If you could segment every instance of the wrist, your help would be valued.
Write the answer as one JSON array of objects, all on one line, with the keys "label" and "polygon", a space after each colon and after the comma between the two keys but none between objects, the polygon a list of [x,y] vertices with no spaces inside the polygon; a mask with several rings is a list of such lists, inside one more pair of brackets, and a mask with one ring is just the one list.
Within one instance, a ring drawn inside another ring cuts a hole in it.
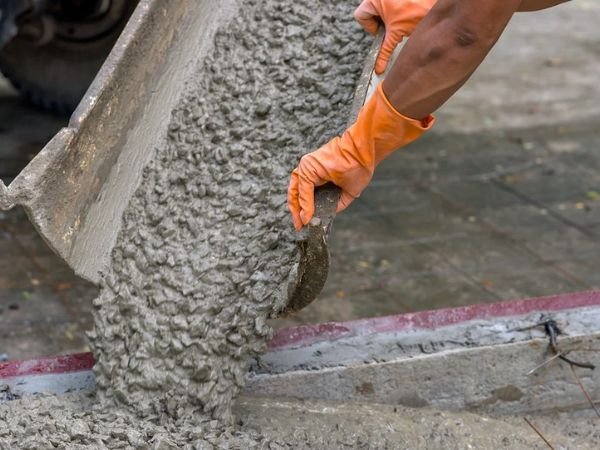
[{"label": "wrist", "polygon": [[382,99],[392,115],[394,115],[400,120],[406,122],[412,126],[421,129],[422,131],[426,131],[432,127],[436,119],[431,114],[427,114],[419,118],[410,117],[407,115],[400,112],[392,103],[388,97],[385,91],[384,83],[380,83],[380,84],[377,88]]}]

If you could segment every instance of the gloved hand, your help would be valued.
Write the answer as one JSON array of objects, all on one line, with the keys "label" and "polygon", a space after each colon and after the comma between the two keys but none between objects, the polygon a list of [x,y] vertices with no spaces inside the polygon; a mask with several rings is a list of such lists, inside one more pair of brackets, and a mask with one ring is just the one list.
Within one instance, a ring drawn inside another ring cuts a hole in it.
[{"label": "gloved hand", "polygon": [[363,0],[354,13],[354,17],[365,30],[372,34],[376,34],[381,20],[385,26],[385,37],[375,65],[375,72],[379,75],[383,73],[394,50],[404,37],[410,36],[418,24],[434,5],[437,0]]},{"label": "gloved hand", "polygon": [[370,181],[376,166],[391,153],[415,140],[433,125],[434,120],[431,115],[421,121],[405,117],[397,112],[386,97],[380,84],[371,98],[362,108],[355,123],[339,137],[334,138],[317,150],[302,157],[298,166],[292,173],[288,191],[288,206],[291,212],[295,228],[299,230],[310,221],[314,213],[314,188],[331,181],[343,190],[337,208],[338,213],[346,208],[366,187]]}]

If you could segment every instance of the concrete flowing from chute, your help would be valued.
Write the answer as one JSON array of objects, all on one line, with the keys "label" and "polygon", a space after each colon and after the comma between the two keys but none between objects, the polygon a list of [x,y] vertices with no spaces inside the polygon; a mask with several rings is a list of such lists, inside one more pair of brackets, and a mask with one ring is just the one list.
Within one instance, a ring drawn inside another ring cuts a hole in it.
[{"label": "concrete flowing from chute", "polygon": [[[167,146],[150,150],[155,155],[145,169],[143,180],[124,215],[121,231],[95,307],[95,328],[89,336],[97,359],[98,411],[86,417],[93,435],[94,423],[112,423],[116,413],[130,425],[133,418],[179,427],[175,441],[179,445],[190,440],[185,424],[211,422],[232,425],[231,403],[243,385],[248,357],[262,352],[271,331],[265,320],[283,306],[287,280],[296,258],[293,232],[286,208],[286,189],[289,173],[300,156],[340,132],[345,125],[369,40],[352,19],[353,2],[339,0],[319,1],[240,1],[235,19],[219,27],[211,56],[200,63],[193,77],[187,81],[187,93],[172,113]],[[46,442],[45,433],[39,431],[39,438]]]}]

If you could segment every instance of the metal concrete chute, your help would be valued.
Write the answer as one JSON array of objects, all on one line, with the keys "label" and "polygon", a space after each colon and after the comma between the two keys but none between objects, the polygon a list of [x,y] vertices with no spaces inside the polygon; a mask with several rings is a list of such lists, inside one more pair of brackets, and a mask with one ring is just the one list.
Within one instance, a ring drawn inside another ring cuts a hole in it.
[{"label": "metal concrete chute", "polygon": [[23,206],[33,224],[51,248],[71,266],[78,275],[97,283],[107,264],[120,227],[122,214],[140,182],[143,170],[157,148],[166,140],[169,118],[173,107],[184,91],[186,78],[204,58],[211,45],[212,37],[219,24],[234,14],[235,1],[191,0],[172,2],[165,0],[141,0],[114,47],[65,128],[61,129],[8,187],[0,181],[0,208],[9,209],[18,205]]}]

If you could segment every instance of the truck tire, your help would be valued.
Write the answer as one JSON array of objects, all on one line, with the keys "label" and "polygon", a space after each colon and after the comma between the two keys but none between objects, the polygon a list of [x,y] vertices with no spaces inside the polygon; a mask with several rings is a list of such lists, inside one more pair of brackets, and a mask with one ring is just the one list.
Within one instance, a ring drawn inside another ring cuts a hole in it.
[{"label": "truck tire", "polygon": [[26,100],[36,106],[58,114],[70,114],[75,109],[109,53],[137,4],[137,0],[127,0],[127,4],[122,11],[122,17],[109,29],[89,40],[62,39],[59,35],[46,44],[40,45],[25,37],[18,35],[0,51],[0,71],[12,84]]}]

